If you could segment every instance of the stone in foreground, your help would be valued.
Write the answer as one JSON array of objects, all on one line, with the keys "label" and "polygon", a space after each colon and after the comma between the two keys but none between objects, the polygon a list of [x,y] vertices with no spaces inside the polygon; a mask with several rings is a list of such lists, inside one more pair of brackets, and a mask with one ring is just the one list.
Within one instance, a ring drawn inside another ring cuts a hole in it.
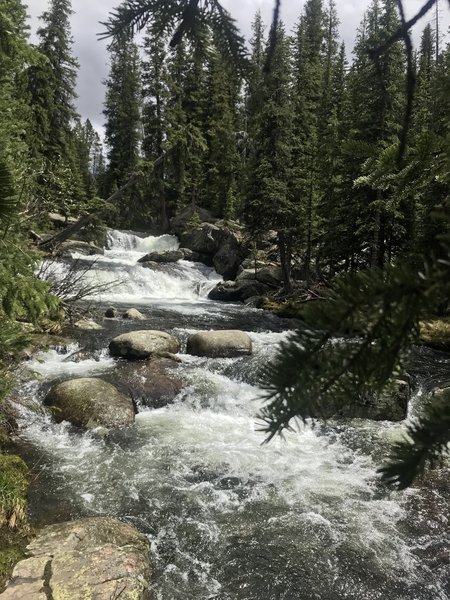
[{"label": "stone in foreground", "polygon": [[251,354],[252,350],[252,341],[248,334],[239,330],[223,330],[217,331],[200,332],[190,336],[187,342],[187,352],[193,355],[217,358],[219,357],[223,358],[234,357]]},{"label": "stone in foreground", "polygon": [[101,330],[103,329],[101,325],[97,324],[95,321],[87,319],[81,319],[74,323],[74,327],[81,330],[90,331],[96,331]]},{"label": "stone in foreground", "polygon": [[153,330],[141,330],[123,334],[110,341],[109,348],[111,355],[117,357],[123,357],[129,359],[144,359],[156,355],[156,356],[166,352],[176,354],[179,350],[179,344],[176,338],[165,332]]},{"label": "stone in foreground", "polygon": [[51,389],[45,398],[44,403],[54,409],[54,416],[59,420],[66,420],[76,426],[91,429],[102,427],[108,429],[115,429],[130,426],[134,423],[135,415],[132,400],[118,391],[113,385],[97,378],[80,378],[59,383]]},{"label": "stone in foreground", "polygon": [[114,597],[123,600],[147,600],[149,583],[151,572],[148,555],[149,551],[146,538],[131,526],[109,517],[94,517],[50,526],[43,529],[27,548],[31,556],[17,564],[7,588],[0,596],[1,600],[49,600],[109,600]]}]

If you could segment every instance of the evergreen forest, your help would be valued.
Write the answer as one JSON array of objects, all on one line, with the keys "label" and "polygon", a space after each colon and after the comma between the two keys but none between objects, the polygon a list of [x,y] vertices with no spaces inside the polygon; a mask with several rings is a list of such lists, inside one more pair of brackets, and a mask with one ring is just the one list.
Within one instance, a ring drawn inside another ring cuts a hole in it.
[{"label": "evergreen forest", "polygon": [[[383,393],[403,373],[413,345],[436,323],[436,349],[450,349],[449,287],[450,81],[450,44],[441,30],[418,15],[417,23],[424,28],[413,45],[400,0],[371,0],[357,31],[353,49],[346,48],[339,35],[340,17],[335,0],[304,0],[292,29],[281,22],[276,2],[273,23],[264,23],[259,11],[253,17],[251,39],[242,38],[232,17],[218,2],[167,2],[126,0],[99,27],[99,36],[108,39],[109,71],[104,82],[103,133],[80,115],[76,109],[78,63],[72,48],[71,16],[77,7],[68,0],[49,0],[32,44],[26,6],[22,0],[0,0],[0,451],[0,532],[11,516],[26,523],[26,465],[9,451],[14,415],[5,399],[14,384],[12,369],[30,343],[30,332],[44,336],[58,334],[71,309],[52,282],[38,276],[40,262],[57,248],[49,235],[49,214],[62,217],[66,226],[82,221],[85,241],[97,240],[104,228],[150,232],[153,236],[173,233],[172,220],[186,209],[191,211],[190,227],[197,227],[206,213],[240,234],[256,267],[269,235],[282,278],[258,305],[302,323],[264,370],[265,403],[257,419],[267,441],[291,430],[293,423],[315,416],[322,421],[331,402],[338,412],[355,393]],[[410,486],[426,467],[441,466],[450,438],[450,387],[431,402],[390,450],[390,461],[381,468],[384,481],[400,489]],[[20,544],[13,540],[6,553],[0,548],[0,578],[20,556]],[[423,8],[436,10],[436,2],[427,2]]]}]

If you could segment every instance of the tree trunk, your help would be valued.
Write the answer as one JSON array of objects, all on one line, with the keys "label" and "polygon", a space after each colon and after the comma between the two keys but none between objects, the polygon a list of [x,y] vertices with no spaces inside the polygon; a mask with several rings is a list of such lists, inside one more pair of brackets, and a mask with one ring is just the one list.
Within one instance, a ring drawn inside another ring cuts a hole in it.
[{"label": "tree trunk", "polygon": [[283,232],[278,232],[277,244],[278,246],[280,257],[280,261],[282,272],[283,278],[284,288],[287,293],[291,292],[292,288],[291,281],[291,267],[292,251],[291,236]]}]

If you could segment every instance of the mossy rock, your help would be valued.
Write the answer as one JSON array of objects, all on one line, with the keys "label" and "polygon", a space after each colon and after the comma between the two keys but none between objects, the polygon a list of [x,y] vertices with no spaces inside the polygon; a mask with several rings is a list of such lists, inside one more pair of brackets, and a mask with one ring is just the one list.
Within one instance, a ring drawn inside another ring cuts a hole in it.
[{"label": "mossy rock", "polygon": [[450,351],[450,318],[446,318],[429,320],[420,322],[420,339],[423,344],[439,350]]},{"label": "mossy rock", "polygon": [[44,400],[45,405],[50,406],[56,421],[66,420],[76,426],[89,429],[100,428],[113,429],[131,426],[134,422],[135,415],[132,400],[118,391],[113,385],[97,378],[80,378],[63,382],[51,388]]}]

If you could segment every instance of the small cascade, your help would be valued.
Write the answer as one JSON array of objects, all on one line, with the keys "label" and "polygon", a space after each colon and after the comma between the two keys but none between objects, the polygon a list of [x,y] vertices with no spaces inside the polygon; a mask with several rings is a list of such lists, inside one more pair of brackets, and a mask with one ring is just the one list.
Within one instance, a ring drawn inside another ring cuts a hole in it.
[{"label": "small cascade", "polygon": [[[163,252],[178,249],[179,243],[177,237],[169,235],[141,237],[133,233],[114,230],[109,230],[107,236],[107,247],[103,255],[86,256],[73,252],[72,256],[80,270],[84,271],[78,285],[94,288],[88,297],[98,301],[141,305],[158,303],[158,301],[171,302],[197,303],[205,300],[209,292],[221,278],[214,270],[201,264],[181,260],[176,263],[156,264],[151,268],[140,264],[138,260],[148,252]],[[53,266],[53,276],[61,281],[73,267],[73,263],[58,263]]]}]

